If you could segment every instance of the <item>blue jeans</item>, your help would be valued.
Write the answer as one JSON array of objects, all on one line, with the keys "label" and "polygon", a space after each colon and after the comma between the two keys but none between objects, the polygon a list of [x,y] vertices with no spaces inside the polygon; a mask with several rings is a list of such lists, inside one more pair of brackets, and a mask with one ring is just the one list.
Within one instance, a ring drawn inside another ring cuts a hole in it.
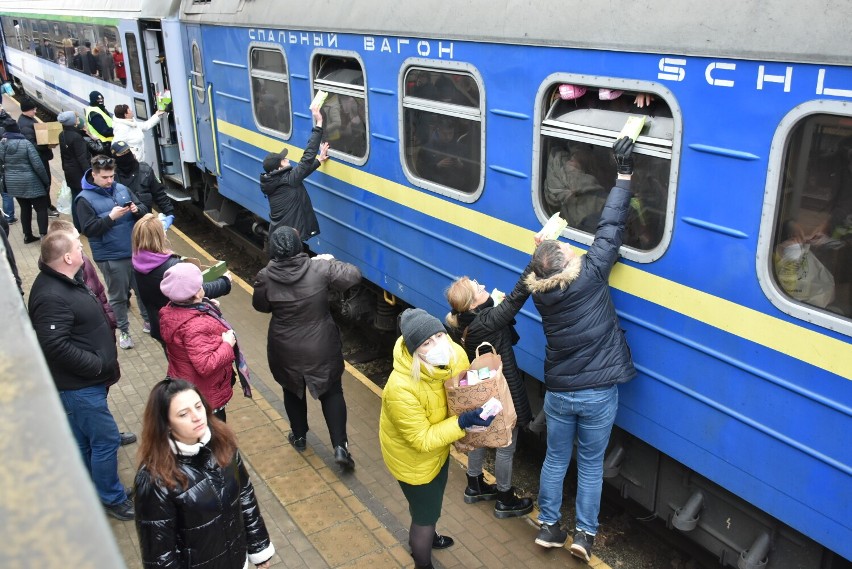
[{"label": "blue jeans", "polygon": [[79,447],[84,461],[102,503],[106,505],[115,505],[128,499],[124,487],[119,480],[117,454],[120,444],[119,430],[107,405],[107,391],[105,385],[99,385],[76,390],[60,390],[59,394],[72,431]]},{"label": "blue jeans", "polygon": [[609,387],[583,390],[572,392],[546,392],[544,406],[547,425],[547,451],[540,478],[540,489],[538,500],[540,510],[539,521],[548,524],[558,523],[561,518],[560,510],[562,499],[563,482],[570,462],[574,441],[576,436],[578,450],[577,455],[578,478],[576,502],[576,528],[592,535],[597,533],[603,477],[603,459],[618,407],[618,388],[614,385]]},{"label": "blue jeans", "polygon": [[14,198],[9,194],[4,192],[2,195],[2,207],[3,211],[7,217],[7,219],[15,219]]}]

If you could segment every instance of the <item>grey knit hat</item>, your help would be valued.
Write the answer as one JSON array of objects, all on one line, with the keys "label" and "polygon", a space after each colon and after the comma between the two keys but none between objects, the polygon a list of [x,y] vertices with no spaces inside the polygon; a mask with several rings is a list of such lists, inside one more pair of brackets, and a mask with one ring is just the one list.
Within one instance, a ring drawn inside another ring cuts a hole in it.
[{"label": "grey knit hat", "polygon": [[77,118],[76,114],[72,111],[65,111],[57,115],[57,121],[65,126],[74,127],[77,123]]},{"label": "grey knit hat", "polygon": [[424,310],[415,308],[416,309],[407,309],[400,314],[399,323],[400,330],[409,353],[413,354],[417,348],[432,336],[438,333],[446,331],[439,319],[431,315]]},{"label": "grey knit hat", "polygon": [[276,229],[270,237],[270,253],[273,260],[283,260],[295,256],[303,251],[303,245],[298,233],[294,228],[287,226],[283,226]]}]

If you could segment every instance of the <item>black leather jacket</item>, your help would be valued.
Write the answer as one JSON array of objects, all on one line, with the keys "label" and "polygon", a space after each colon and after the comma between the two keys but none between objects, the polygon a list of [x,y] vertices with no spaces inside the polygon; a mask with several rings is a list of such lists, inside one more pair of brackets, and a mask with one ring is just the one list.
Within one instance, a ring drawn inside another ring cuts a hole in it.
[{"label": "black leather jacket", "polygon": [[228,467],[220,467],[209,447],[199,444],[197,455],[177,455],[179,467],[188,477],[187,489],[168,489],[156,482],[144,466],[137,473],[135,481],[135,494],[136,524],[144,567],[169,569],[202,567],[206,569],[243,569],[248,553],[250,562],[257,564],[267,561],[274,553],[249,477],[238,451]]}]

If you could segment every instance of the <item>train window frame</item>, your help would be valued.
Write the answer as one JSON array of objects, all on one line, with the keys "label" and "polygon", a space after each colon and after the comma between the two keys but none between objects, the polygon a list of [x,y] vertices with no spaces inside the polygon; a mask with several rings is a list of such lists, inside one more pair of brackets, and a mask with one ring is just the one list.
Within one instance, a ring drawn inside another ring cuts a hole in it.
[{"label": "train window frame", "polygon": [[756,269],[759,284],[766,297],[776,308],[793,317],[848,336],[852,336],[852,317],[848,317],[796,300],[780,287],[775,275],[773,260],[778,222],[783,203],[783,176],[786,156],[793,132],[801,122],[814,115],[835,115],[852,119],[852,104],[843,101],[813,100],[797,106],[785,115],[779,123],[772,140],[768,160],[768,171],[759,233],[757,242]]},{"label": "train window frame", "polygon": [[[135,34],[131,32],[126,32],[125,37],[126,51],[125,49],[124,57],[128,70],[128,74],[127,81],[135,93],[144,93],[144,88],[143,77],[139,53],[139,45]],[[138,88],[135,80],[138,76]]]},{"label": "train window frame", "polygon": [[[190,75],[192,79],[191,84],[191,89],[195,94],[196,98],[200,104],[204,104],[206,100],[205,79],[203,64],[203,55],[199,42],[193,39],[190,49],[190,58],[191,64]],[[196,53],[197,55],[197,63],[196,60]]]},{"label": "train window frame", "polygon": [[[279,44],[266,42],[250,42],[247,51],[247,65],[249,72],[249,82],[252,116],[258,131],[286,140],[291,139],[293,132],[292,86],[290,80],[290,64],[286,52]],[[257,118],[253,78],[263,79],[280,82],[286,84],[289,112],[289,131],[285,132],[271,128],[262,124]],[[286,68],[284,73],[277,73],[264,70],[255,70],[252,66],[252,52],[256,49],[280,52]]]},{"label": "train window frame", "polygon": [[[653,248],[645,250],[625,245],[621,246],[620,253],[623,258],[645,264],[653,262],[661,258],[670,245],[673,233],[683,134],[683,118],[681,109],[674,94],[663,85],[652,81],[618,79],[606,76],[582,75],[563,72],[558,72],[545,77],[535,94],[531,188],[531,195],[534,213],[543,225],[549,217],[544,206],[542,187],[545,156],[542,151],[544,137],[548,136],[606,147],[602,142],[614,143],[619,132],[608,129],[598,129],[587,127],[585,132],[578,128],[563,128],[558,137],[547,116],[552,104],[547,100],[547,93],[551,92],[555,85],[564,83],[598,89],[607,89],[634,92],[649,93],[665,102],[672,114],[672,132],[669,179],[662,234],[659,241]],[[661,150],[665,145],[641,135],[637,141],[635,153],[666,158]],[[561,234],[564,238],[590,246],[594,240],[594,234],[568,226]],[[616,177],[613,170],[613,186]]]},{"label": "train window frame", "polygon": [[[404,175],[412,185],[463,203],[474,203],[480,198],[485,188],[486,168],[486,104],[487,96],[484,79],[476,66],[468,62],[456,61],[440,61],[416,57],[406,59],[402,63],[398,77],[398,106],[399,158]],[[406,157],[407,153],[405,123],[405,112],[407,108],[435,114],[470,120],[476,118],[480,124],[480,157],[479,182],[475,190],[469,193],[419,177],[409,167]],[[476,113],[469,111],[475,107],[468,107],[405,95],[405,84],[408,73],[417,69],[431,71],[457,73],[470,75],[476,83],[480,94],[480,103]]]},{"label": "train window frame", "polygon": [[[364,99],[365,152],[363,158],[334,148],[333,142],[329,147],[329,155],[339,160],[360,166],[364,165],[368,160],[371,149],[370,139],[371,141],[367,68],[360,54],[355,51],[327,49],[317,49],[312,52],[310,58],[310,73],[311,101],[320,88],[330,94],[344,95]],[[363,85],[359,86],[346,83],[339,83],[323,79],[318,79],[316,74],[320,71],[315,65],[324,56],[351,59],[357,62],[360,66],[363,79]]]}]

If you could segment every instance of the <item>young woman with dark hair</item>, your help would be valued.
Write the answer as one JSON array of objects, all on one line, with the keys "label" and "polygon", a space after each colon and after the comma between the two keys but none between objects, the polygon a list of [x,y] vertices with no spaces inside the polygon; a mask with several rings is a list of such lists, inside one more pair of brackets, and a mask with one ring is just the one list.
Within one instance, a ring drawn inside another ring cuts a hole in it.
[{"label": "young woman with dark hair", "polygon": [[213,416],[210,406],[194,385],[184,380],[167,378],[154,386],[143,414],[143,429],[139,452],[139,468],[135,481],[136,524],[143,564],[161,567],[204,567],[208,569],[246,569],[249,561],[262,569],[268,568],[275,551],[262,518],[252,485],[238,450],[235,434],[226,424]]}]

